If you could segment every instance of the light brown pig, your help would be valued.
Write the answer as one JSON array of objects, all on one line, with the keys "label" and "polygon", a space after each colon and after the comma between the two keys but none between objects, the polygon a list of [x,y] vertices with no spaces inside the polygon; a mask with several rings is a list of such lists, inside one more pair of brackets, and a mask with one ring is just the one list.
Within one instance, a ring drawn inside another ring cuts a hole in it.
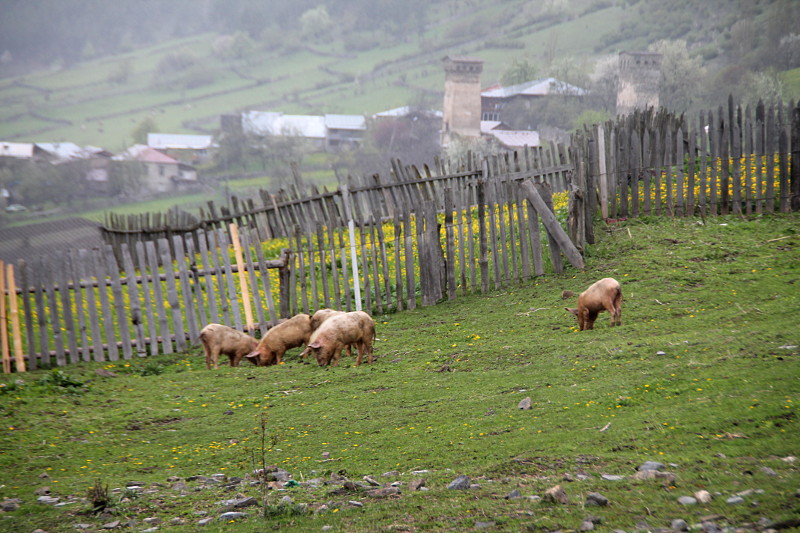
[{"label": "light brown pig", "polygon": [[203,345],[207,368],[210,369],[213,363],[214,370],[218,369],[218,359],[220,354],[229,356],[230,366],[234,367],[238,366],[241,359],[255,349],[258,343],[256,339],[231,327],[215,323],[210,323],[203,328],[200,333],[200,339]]},{"label": "light brown pig", "polygon": [[337,366],[340,358],[342,349],[349,345],[355,345],[358,351],[356,366],[360,365],[364,354],[368,354],[368,362],[373,363],[373,343],[375,336],[375,324],[373,319],[366,313],[362,311],[355,311],[333,316],[325,321],[315,332],[307,347],[313,351],[320,366],[331,364]]},{"label": "light brown pig", "polygon": [[[327,308],[323,308],[316,311],[311,317],[310,321],[312,333],[310,337],[309,343],[313,342],[316,332],[322,323],[333,316],[344,314],[345,312]],[[300,356],[304,359],[313,351],[307,346]],[[350,346],[348,346],[348,355],[352,355]]]},{"label": "light brown pig", "polygon": [[281,363],[286,350],[308,343],[311,334],[310,315],[301,313],[271,328],[264,334],[254,350],[245,356],[249,359],[257,361],[258,366],[267,366]]},{"label": "light brown pig", "polygon": [[592,329],[598,313],[607,310],[611,315],[611,326],[621,325],[621,312],[622,294],[619,282],[612,278],[603,278],[593,284],[578,296],[578,308],[564,308],[577,316],[580,331]]}]

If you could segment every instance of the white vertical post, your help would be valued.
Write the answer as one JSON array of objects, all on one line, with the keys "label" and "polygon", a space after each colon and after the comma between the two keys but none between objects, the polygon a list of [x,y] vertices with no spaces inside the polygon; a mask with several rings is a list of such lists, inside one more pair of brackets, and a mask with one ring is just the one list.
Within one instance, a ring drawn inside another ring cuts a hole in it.
[{"label": "white vertical post", "polygon": [[361,311],[362,309],[359,272],[358,268],[358,264],[355,229],[350,202],[350,196],[347,184],[340,187],[346,219],[348,220],[348,227],[350,243],[350,250],[352,273],[354,286],[355,306],[357,311]]},{"label": "white vertical post", "polygon": [[604,219],[608,218],[608,189],[606,163],[604,129],[602,125],[598,125],[596,129],[598,160],[599,182],[600,194],[601,212]]}]

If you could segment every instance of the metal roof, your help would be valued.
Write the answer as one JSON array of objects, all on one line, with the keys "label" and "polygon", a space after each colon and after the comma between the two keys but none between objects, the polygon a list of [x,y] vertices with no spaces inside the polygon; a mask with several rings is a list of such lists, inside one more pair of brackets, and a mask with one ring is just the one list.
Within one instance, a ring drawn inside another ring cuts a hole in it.
[{"label": "metal roof", "polygon": [[36,142],[36,146],[62,160],[71,159],[79,159],[84,158],[89,155],[85,149],[72,142]]},{"label": "metal roof", "polygon": [[492,130],[488,133],[493,136],[506,147],[513,148],[528,146],[534,147],[540,145],[540,137],[538,132],[534,131],[504,130]]},{"label": "metal roof", "polygon": [[406,105],[406,106],[399,107],[377,113],[373,115],[373,118],[377,118],[394,117],[394,118],[406,116],[414,112],[419,112],[423,114],[429,115],[441,118],[444,114],[440,111],[436,110],[423,110],[414,108]]},{"label": "metal roof", "polygon": [[182,149],[201,150],[210,148],[214,138],[210,135],[175,134],[161,133],[148,133],[147,138],[147,145],[152,148],[157,149]]},{"label": "metal roof", "polygon": [[580,88],[562,81],[550,77],[537,80],[530,81],[507,87],[491,88],[481,92],[481,97],[496,98],[506,98],[518,95],[533,96],[541,96],[557,94],[562,95],[571,95],[575,96],[587,94],[586,90]]},{"label": "metal roof", "polygon": [[359,115],[326,114],[324,117],[325,124],[328,129],[359,130],[366,130],[366,120],[364,116]]},{"label": "metal roof", "polygon": [[5,142],[0,142],[0,156],[23,158],[29,158],[33,157],[34,149],[34,143]]},{"label": "metal roof", "polygon": [[151,147],[139,144],[137,144],[130,147],[125,151],[112,158],[115,160],[129,160],[131,159],[148,163],[173,164],[177,165],[178,161],[171,157],[166,155]]},{"label": "metal roof", "polygon": [[324,116],[288,115],[278,112],[251,111],[243,114],[242,120],[244,131],[264,135],[280,135],[324,139],[327,133]]}]

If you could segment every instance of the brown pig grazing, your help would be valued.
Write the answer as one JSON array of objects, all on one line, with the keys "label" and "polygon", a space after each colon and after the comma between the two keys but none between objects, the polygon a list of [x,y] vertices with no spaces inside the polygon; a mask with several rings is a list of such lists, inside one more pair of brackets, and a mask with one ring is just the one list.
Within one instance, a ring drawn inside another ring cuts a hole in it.
[{"label": "brown pig grazing", "polygon": [[[333,316],[344,314],[345,312],[327,308],[323,308],[316,311],[311,317],[310,321],[312,334],[311,335],[309,343],[315,338],[314,335],[318,329],[325,321]],[[301,354],[302,359],[304,359],[313,351],[307,346],[305,350]],[[350,347],[348,345],[348,355],[352,355]]]},{"label": "brown pig grazing", "polygon": [[218,369],[218,359],[220,354],[230,357],[230,366],[234,367],[238,366],[241,359],[255,349],[258,343],[256,339],[231,327],[215,323],[210,323],[203,328],[200,333],[200,339],[203,345],[206,363],[209,370],[213,363],[214,370]]},{"label": "brown pig grazing", "polygon": [[337,366],[343,348],[349,345],[355,345],[358,351],[356,366],[360,365],[364,354],[368,354],[368,363],[373,363],[373,343],[375,336],[375,324],[373,319],[366,313],[362,311],[355,311],[333,316],[324,322],[314,333],[313,339],[309,341],[308,348],[314,351],[318,363],[321,367],[330,364]]},{"label": "brown pig grazing", "polygon": [[281,363],[286,350],[308,343],[311,334],[310,315],[301,313],[267,330],[253,351],[245,356],[249,359],[257,361],[257,366],[267,366]]},{"label": "brown pig grazing", "polygon": [[621,325],[621,312],[622,294],[619,282],[612,278],[603,278],[593,284],[578,296],[578,308],[564,308],[568,311],[576,315],[578,320],[580,331],[592,329],[599,312],[606,310],[611,314],[611,326]]},{"label": "brown pig grazing", "polygon": [[311,317],[310,322],[312,332],[319,328],[320,325],[329,318],[336,315],[344,314],[344,311],[340,311],[332,309],[325,308],[317,310]]}]

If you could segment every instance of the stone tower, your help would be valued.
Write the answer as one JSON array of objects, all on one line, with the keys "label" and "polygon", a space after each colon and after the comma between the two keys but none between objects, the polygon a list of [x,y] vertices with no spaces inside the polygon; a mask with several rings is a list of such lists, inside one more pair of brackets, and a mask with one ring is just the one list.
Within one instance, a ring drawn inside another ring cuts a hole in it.
[{"label": "stone tower", "polygon": [[619,57],[619,80],[617,94],[616,115],[628,115],[636,109],[644,109],[650,107],[659,108],[659,90],[661,71],[661,54],[653,52],[620,52]]},{"label": "stone tower", "polygon": [[481,104],[480,76],[483,66],[482,60],[468,57],[448,57],[443,58],[445,74],[445,81],[442,134],[442,145],[446,147],[453,135],[480,138]]}]

